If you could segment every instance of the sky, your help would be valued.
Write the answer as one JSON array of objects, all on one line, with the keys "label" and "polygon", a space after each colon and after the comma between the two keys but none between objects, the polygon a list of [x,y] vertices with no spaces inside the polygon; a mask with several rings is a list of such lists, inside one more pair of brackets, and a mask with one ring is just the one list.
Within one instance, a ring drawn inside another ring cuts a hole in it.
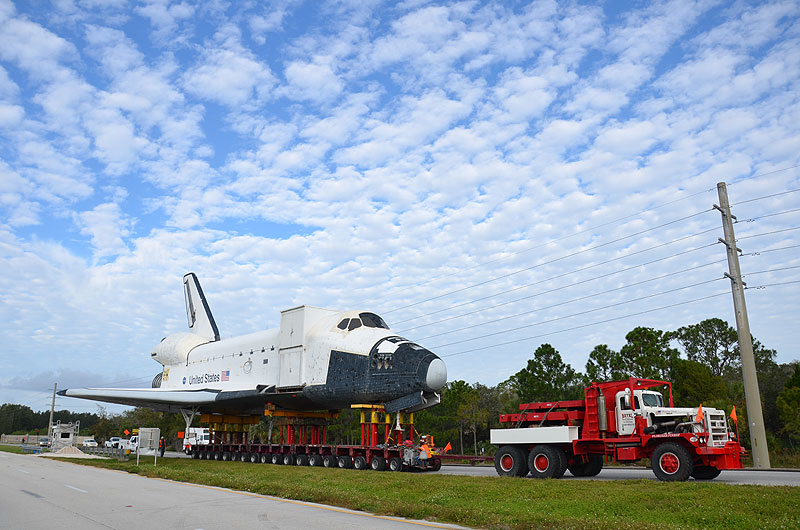
[{"label": "sky", "polygon": [[[223,338],[279,326],[280,311],[299,305],[376,311],[402,335],[427,347],[446,360],[450,379],[494,385],[520,370],[541,343],[550,343],[580,372],[595,344],[619,348],[636,325],[669,331],[713,317],[735,322],[721,229],[717,183],[726,182],[734,216],[752,334],[784,363],[800,359],[800,5],[797,1],[752,2],[408,1],[180,1],[69,0],[18,2],[0,0],[0,402],[49,408],[52,388],[95,386],[147,387],[161,368],[148,354],[166,334],[187,330],[181,277],[190,270],[198,275]],[[95,413],[92,402],[59,397],[56,408]]]}]

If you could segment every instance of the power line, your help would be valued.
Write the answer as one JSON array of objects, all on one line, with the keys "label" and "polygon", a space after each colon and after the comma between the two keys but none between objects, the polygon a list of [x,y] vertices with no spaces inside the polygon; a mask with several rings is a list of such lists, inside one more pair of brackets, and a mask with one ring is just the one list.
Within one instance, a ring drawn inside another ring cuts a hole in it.
[{"label": "power line", "polygon": [[[483,326],[545,310],[602,295],[625,289],[647,283],[712,265],[721,263],[727,260],[723,259],[701,265],[665,274],[630,284],[599,292],[565,301],[516,314],[489,321],[481,322],[480,325]],[[420,341],[473,328],[474,326],[469,326],[440,333],[419,339]]]},{"label": "power line", "polygon": [[758,237],[791,231],[800,229],[800,227],[793,227],[789,228],[783,229],[757,234],[744,236],[740,236],[736,238],[737,241],[751,238]]},{"label": "power line", "polygon": [[[420,301],[383,312],[384,314],[388,314],[434,300],[458,293],[527,271],[550,264],[604,247],[673,224],[713,211],[713,207],[705,210],[686,216],[619,238],[556,258],[550,260],[545,262],[496,277],[465,287],[454,290]],[[546,245],[539,245],[538,248]]]},{"label": "power line", "polygon": [[800,211],[800,207],[796,209],[794,209],[776,213],[763,215],[751,218],[746,219],[739,221],[737,219],[736,223],[743,222],[743,223],[748,222],[754,222],[761,219],[792,213]]},{"label": "power line", "polygon": [[[451,310],[466,305],[513,292],[580,272],[621,260],[682,241],[696,237],[720,229],[717,227],[697,233],[633,252],[604,261],[583,267],[538,281],[509,289],[475,299],[451,305],[446,308],[419,315],[397,322],[399,324]],[[639,267],[705,248],[719,244],[718,241],[711,244],[675,254],[647,262],[631,267],[596,277],[596,279],[626,271],[632,268]],[[525,299],[530,297],[518,298],[517,301]],[[415,329],[422,326],[405,329]]]},{"label": "power line", "polygon": [[[557,238],[548,242],[548,244],[561,241],[596,230],[596,229],[615,224],[621,221],[639,216],[642,214],[662,208],[691,198],[708,192],[715,191],[716,187],[693,193],[693,194],[648,208],[636,213],[621,217],[608,222],[599,224],[571,234]],[[543,245],[537,245],[532,247],[514,252],[495,259],[483,262],[460,270],[464,272],[505,260],[511,257],[537,249]],[[421,284],[419,282],[398,286],[394,289],[401,289],[414,286],[425,285],[442,278],[452,276],[448,274],[438,276],[430,279]],[[380,297],[376,299],[379,300],[395,296],[391,293]],[[383,314],[388,314],[388,312],[383,312]]]},{"label": "power line", "polygon": [[645,296],[624,301],[568,315],[509,329],[469,338],[454,342],[438,345],[433,347],[434,349],[453,345],[516,331],[565,319],[583,315],[610,308],[659,296],[710,283],[724,279],[723,277],[713,279],[657,293],[650,294]]},{"label": "power line", "polygon": [[731,183],[727,183],[729,187],[737,184],[744,181],[763,177],[798,168],[800,164],[760,174],[734,179]]},{"label": "power line", "polygon": [[730,295],[730,291],[724,291],[711,295],[684,301],[677,303],[616,317],[564,329],[523,338],[513,340],[450,354],[440,355],[440,357],[451,357],[507,345],[513,344],[547,336],[572,331],[623,319],[681,306],[725,295]]},{"label": "power line", "polygon": [[731,207],[768,198],[779,196],[800,191],[800,188],[794,189],[776,193],[754,198],[745,200],[730,204]]}]

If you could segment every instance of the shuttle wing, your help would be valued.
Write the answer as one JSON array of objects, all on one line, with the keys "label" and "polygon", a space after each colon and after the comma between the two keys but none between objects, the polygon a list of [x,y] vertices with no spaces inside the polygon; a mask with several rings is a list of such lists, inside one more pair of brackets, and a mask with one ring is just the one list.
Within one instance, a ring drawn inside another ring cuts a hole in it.
[{"label": "shuttle wing", "polygon": [[187,391],[183,390],[167,390],[156,388],[151,389],[145,388],[128,389],[124,388],[88,388],[84,389],[66,389],[58,392],[59,395],[125,405],[146,407],[165,412],[177,412],[181,409],[196,409],[200,411],[218,412],[226,410],[244,412],[253,409],[263,411],[264,398],[262,393],[255,389],[251,390],[223,391],[208,389]]}]

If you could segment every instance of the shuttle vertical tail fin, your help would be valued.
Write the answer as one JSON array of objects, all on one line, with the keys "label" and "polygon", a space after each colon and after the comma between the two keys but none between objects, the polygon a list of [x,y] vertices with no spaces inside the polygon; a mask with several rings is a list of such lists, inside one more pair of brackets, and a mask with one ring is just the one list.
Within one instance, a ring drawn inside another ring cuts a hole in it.
[{"label": "shuttle vertical tail fin", "polygon": [[183,278],[186,307],[189,329],[193,332],[211,341],[216,341],[220,339],[218,329],[210,310],[204,294],[196,275],[193,273],[188,273]]}]

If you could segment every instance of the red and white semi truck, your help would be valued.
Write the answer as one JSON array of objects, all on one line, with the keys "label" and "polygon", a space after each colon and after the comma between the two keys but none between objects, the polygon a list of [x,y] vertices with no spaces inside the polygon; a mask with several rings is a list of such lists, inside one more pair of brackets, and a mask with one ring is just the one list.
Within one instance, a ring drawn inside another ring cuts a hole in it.
[{"label": "red and white semi truck", "polygon": [[[606,461],[628,463],[649,457],[653,473],[661,481],[682,481],[692,477],[698,480],[715,479],[723,469],[741,469],[744,451],[729,428],[724,411],[711,408],[677,408],[673,406],[671,382],[631,377],[627,380],[592,384],[584,390],[584,400],[533,403],[521,404],[519,413],[500,415],[500,421],[510,427],[491,430],[491,443],[498,447],[495,459],[495,468],[500,476],[533,476],[539,478],[561,478],[567,469],[575,476],[593,476],[598,474]],[[662,393],[652,389],[660,387],[669,390],[669,405],[665,405]]]}]

